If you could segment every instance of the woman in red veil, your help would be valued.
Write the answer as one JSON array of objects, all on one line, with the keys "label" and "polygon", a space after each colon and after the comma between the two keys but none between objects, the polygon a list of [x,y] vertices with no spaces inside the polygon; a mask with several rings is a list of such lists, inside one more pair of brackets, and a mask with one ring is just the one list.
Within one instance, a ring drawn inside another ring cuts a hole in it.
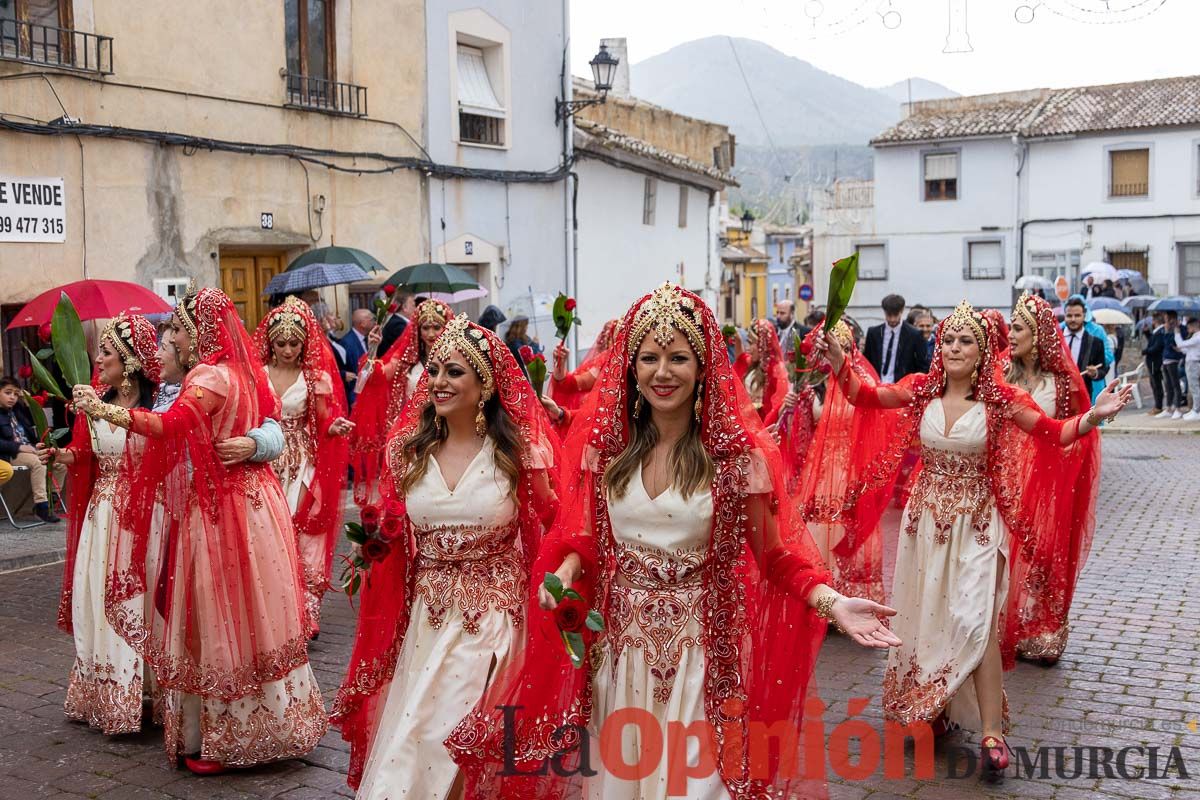
[{"label": "woman in red veil", "polygon": [[[998,781],[1009,762],[1004,738],[1009,720],[1001,670],[1012,667],[1016,642],[1049,621],[1046,609],[1015,601],[1026,589],[1013,578],[1029,574],[1062,587],[1073,568],[1045,556],[1045,540],[1059,535],[1058,521],[1072,512],[1078,490],[1094,493],[1098,473],[1074,459],[1070,446],[1090,435],[1102,417],[1117,413],[1131,394],[1109,386],[1093,411],[1061,422],[1045,415],[1027,393],[1002,381],[995,367],[992,325],[965,301],[939,327],[933,363],[927,375],[910,375],[895,385],[874,385],[862,377],[834,335],[821,340],[842,388],[871,437],[859,437],[849,465],[850,482],[840,504],[853,521],[840,545],[851,551],[876,526],[892,490],[899,462],[914,436],[921,438],[922,456],[901,522],[892,602],[899,611],[891,625],[904,644],[890,653],[884,684],[884,714],[903,725],[944,719],[982,733],[981,756],[985,777]],[[1015,603],[1034,618],[1010,615]]]},{"label": "woman in red veil", "polygon": [[[186,766],[200,774],[301,756],[314,748],[327,729],[327,715],[306,655],[309,629],[291,516],[279,482],[267,464],[247,462],[224,466],[214,443],[244,434],[277,412],[275,399],[262,376],[262,365],[230,299],[217,289],[206,288],[182,298],[171,321],[171,334],[178,357],[189,367],[179,397],[169,411],[161,414],[101,402],[91,386],[74,387],[76,406],[88,416],[127,429],[149,439],[141,456],[126,450],[119,480],[124,490],[116,502],[124,543],[110,550],[106,599],[107,619],[153,669],[163,695],[165,742],[169,758],[184,753]],[[168,518],[157,522],[168,545],[156,563],[157,580],[147,580],[147,559],[157,499]],[[148,593],[157,614],[144,614]]]},{"label": "woman in red veil", "polygon": [[[116,510],[120,465],[127,446],[133,454],[140,453],[145,441],[122,428],[100,423],[92,425],[84,414],[76,416],[71,446],[65,449],[43,448],[41,452],[69,466],[69,506],[66,551],[58,620],[59,627],[74,638],[76,654],[63,707],[68,718],[84,722],[109,735],[135,732],[141,729],[144,668],[142,659],[105,619],[105,589],[110,542],[120,536]],[[143,317],[125,312],[112,319],[100,335],[94,380],[106,400],[126,408],[150,409],[159,379],[155,326]]]},{"label": "woman in red veil", "polygon": [[346,418],[345,392],[332,350],[308,304],[293,296],[267,314],[254,333],[255,354],[262,360],[266,382],[280,406],[286,449],[272,464],[281,483],[292,514],[305,587],[307,608],[314,633],[318,632],[321,600],[329,586],[333,554],[341,527],[341,499],[346,480],[348,449],[346,436],[354,427]]},{"label": "woman in red veil", "polygon": [[[430,348],[455,314],[448,304],[436,299],[427,299],[418,305],[415,318],[382,357],[369,363],[366,368],[369,372],[362,390],[357,394],[351,416],[354,427],[350,439],[350,456],[354,474],[354,500],[360,507],[378,500],[378,483],[384,444],[392,427],[399,418],[408,400],[412,396],[423,373]],[[377,327],[369,333],[368,342],[373,347],[377,346],[382,334]]]},{"label": "woman in red veil", "polygon": [[482,696],[491,674],[516,660],[523,644],[530,568],[544,529],[556,512],[556,439],[529,383],[502,339],[462,316],[452,320],[430,351],[427,371],[388,438],[381,488],[384,500],[382,531],[391,540],[388,554],[372,566],[365,580],[351,664],[334,706],[334,720],[351,746],[349,781],[361,800],[400,796],[449,797],[459,772],[441,742]]},{"label": "woman in red veil", "polygon": [[[883,648],[898,643],[877,616],[891,611],[866,600],[842,597],[827,587],[828,574],[784,492],[780,456],[729,364],[719,325],[699,297],[668,283],[638,301],[627,313],[597,383],[565,445],[564,505],[534,567],[533,576],[551,572],[584,595],[605,617],[605,629],[590,642],[577,670],[562,647],[544,588],[531,600],[524,662],[502,671],[476,708],[446,742],[466,774],[466,796],[478,799],[578,796],[655,799],[673,795],[699,798],[815,797],[824,793],[823,780],[797,768],[799,746],[762,759],[745,734],[752,723],[798,725],[826,619],[834,619],[862,644]],[[678,723],[694,730],[686,761],[706,767],[677,785],[683,752],[649,764],[639,777],[625,781],[605,765],[641,761],[636,726],[620,726],[632,713],[655,727]],[[596,745],[611,715],[610,746]],[[823,750],[813,764],[823,768]]]},{"label": "woman in red veil", "polygon": [[787,370],[774,323],[767,319],[758,319],[751,326],[747,333],[748,348],[734,361],[733,370],[736,377],[744,382],[744,387],[764,424],[769,426],[775,424],[783,407],[783,402],[789,390]]},{"label": "woman in red veil", "polygon": [[[882,528],[876,524],[870,530],[857,531],[854,518],[843,502],[849,489],[860,478],[851,472],[855,451],[873,432],[862,429],[866,420],[858,416],[839,383],[832,379],[826,381],[824,402],[795,493],[799,509],[833,577],[833,586],[844,594],[866,597],[884,603]],[[851,328],[844,320],[839,320],[833,329],[846,357],[861,380],[873,386],[878,385],[878,377],[857,346]],[[818,343],[824,336],[824,322],[820,322],[806,337],[802,346],[810,352],[815,369],[830,371],[828,361],[820,355]],[[847,539],[847,532],[852,529],[857,532]]]},{"label": "woman in red veil", "polygon": [[577,410],[595,384],[604,359],[614,340],[619,321],[615,319],[605,323],[587,355],[576,369],[568,374],[566,370],[568,354],[564,345],[560,342],[553,352],[554,365],[550,383],[549,396],[559,407],[569,412]]},{"label": "woman in red veil", "polygon": [[[1065,419],[1091,408],[1090,392],[1071,356],[1062,331],[1049,304],[1042,298],[1023,293],[1013,309],[1009,331],[1011,362],[1007,369],[1007,381],[1028,392],[1044,413],[1057,419]],[[1069,518],[1056,523],[1061,529],[1045,540],[1048,547],[1058,548],[1058,553],[1047,552],[1044,558],[1061,560],[1068,565],[1063,583],[1052,584],[1035,574],[1021,575],[1016,582],[1027,589],[1024,604],[1015,607],[1010,603],[1010,614],[1035,620],[1050,619],[1052,623],[1041,630],[1032,630],[1017,643],[1017,656],[1049,666],[1056,664],[1064,651],[1068,635],[1068,615],[1076,583],[1088,556],[1095,522],[1094,509],[1095,493],[1081,486]],[[1091,436],[1075,444],[1073,451],[1084,475],[1099,474],[1100,444]]]}]

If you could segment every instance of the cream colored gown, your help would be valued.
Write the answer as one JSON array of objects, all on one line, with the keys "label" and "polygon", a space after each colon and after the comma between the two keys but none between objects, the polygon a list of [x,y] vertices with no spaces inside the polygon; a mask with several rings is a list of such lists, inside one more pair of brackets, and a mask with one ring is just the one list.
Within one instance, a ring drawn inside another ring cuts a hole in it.
[{"label": "cream colored gown", "polygon": [[108,572],[110,537],[118,523],[115,507],[118,475],[125,447],[127,431],[123,428],[113,429],[107,422],[97,421],[94,425],[94,455],[97,461],[98,475],[80,533],[74,566],[72,596],[72,627],[76,656],[70,677],[64,708],[67,718],[85,722],[107,734],[135,733],[142,726],[143,662],[129,645],[108,623],[105,613],[105,591]]},{"label": "cream colored gown", "polygon": [[971,673],[981,662],[986,645],[998,635],[997,620],[1007,597],[1009,533],[993,500],[986,468],[987,422],[985,404],[976,402],[945,434],[945,414],[940,397],[933,399],[927,407],[920,424],[922,467],[902,516],[891,605],[898,610],[890,625],[904,645],[890,649],[884,683],[884,715],[903,724],[934,720],[948,705],[950,719],[972,731],[982,727]]},{"label": "cream colored gown", "polygon": [[[630,708],[644,709],[663,725],[664,742],[667,722],[688,723],[705,720],[705,656],[702,641],[702,603],[705,593],[704,570],[711,538],[713,499],[708,489],[685,500],[674,487],[651,500],[639,474],[630,481],[625,497],[610,501],[608,511],[617,551],[618,574],[612,588],[602,660],[595,672],[591,737],[591,766],[599,773],[586,781],[588,800],[655,800],[668,797],[666,757],[641,781],[621,780],[606,771],[599,753],[600,732],[605,720],[616,710]],[[718,771],[704,779],[689,779],[685,796],[693,800],[715,800],[729,797]],[[640,728],[628,724],[622,729],[621,750],[626,765],[639,762]],[[699,741],[694,736],[688,739],[688,763],[697,763]]]},{"label": "cream colored gown", "polygon": [[489,437],[452,492],[434,456],[425,475],[407,492],[407,509],[418,551],[416,589],[406,633],[357,795],[360,800],[390,800],[398,797],[443,800],[452,786],[458,771],[442,742],[477,703],[491,678],[521,646],[527,576],[517,537],[517,509],[506,478],[495,468],[493,440]]}]

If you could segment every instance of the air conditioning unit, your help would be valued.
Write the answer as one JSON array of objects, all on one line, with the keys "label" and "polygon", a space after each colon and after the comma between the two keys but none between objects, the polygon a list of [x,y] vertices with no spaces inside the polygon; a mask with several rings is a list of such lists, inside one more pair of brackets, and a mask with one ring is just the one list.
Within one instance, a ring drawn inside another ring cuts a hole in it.
[{"label": "air conditioning unit", "polygon": [[190,281],[186,276],[176,278],[153,279],[153,291],[174,308],[179,300],[185,295]]}]

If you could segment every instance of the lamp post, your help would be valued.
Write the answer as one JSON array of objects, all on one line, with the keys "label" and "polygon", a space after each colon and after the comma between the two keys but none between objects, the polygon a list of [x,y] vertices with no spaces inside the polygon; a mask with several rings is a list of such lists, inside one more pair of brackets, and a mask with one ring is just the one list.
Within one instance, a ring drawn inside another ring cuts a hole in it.
[{"label": "lamp post", "polygon": [[748,208],[746,209],[740,219],[741,232],[747,235],[752,234],[755,218]]},{"label": "lamp post", "polygon": [[599,96],[594,98],[577,100],[568,100],[556,99],[556,121],[561,123],[573,115],[581,108],[605,103],[607,94],[612,88],[619,60],[609,52],[606,45],[601,44],[598,52],[589,62],[593,75],[594,87]]}]

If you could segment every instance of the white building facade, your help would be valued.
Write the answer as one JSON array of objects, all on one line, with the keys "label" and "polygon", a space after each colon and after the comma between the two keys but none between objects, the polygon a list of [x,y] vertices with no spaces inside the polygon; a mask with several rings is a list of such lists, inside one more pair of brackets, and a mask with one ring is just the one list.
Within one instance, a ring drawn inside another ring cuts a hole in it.
[{"label": "white building facade", "polygon": [[862,267],[851,313],[879,317],[879,300],[893,291],[944,314],[964,297],[981,307],[1007,308],[1013,300],[1012,282],[1023,275],[1066,276],[1076,286],[1080,267],[1096,260],[1141,272],[1158,294],[1200,294],[1200,76],[1119,85],[1024,92],[914,103],[907,118],[875,139],[874,186],[857,187],[857,201],[844,186],[817,198],[814,220],[818,299],[824,297],[829,262],[858,250]]}]

